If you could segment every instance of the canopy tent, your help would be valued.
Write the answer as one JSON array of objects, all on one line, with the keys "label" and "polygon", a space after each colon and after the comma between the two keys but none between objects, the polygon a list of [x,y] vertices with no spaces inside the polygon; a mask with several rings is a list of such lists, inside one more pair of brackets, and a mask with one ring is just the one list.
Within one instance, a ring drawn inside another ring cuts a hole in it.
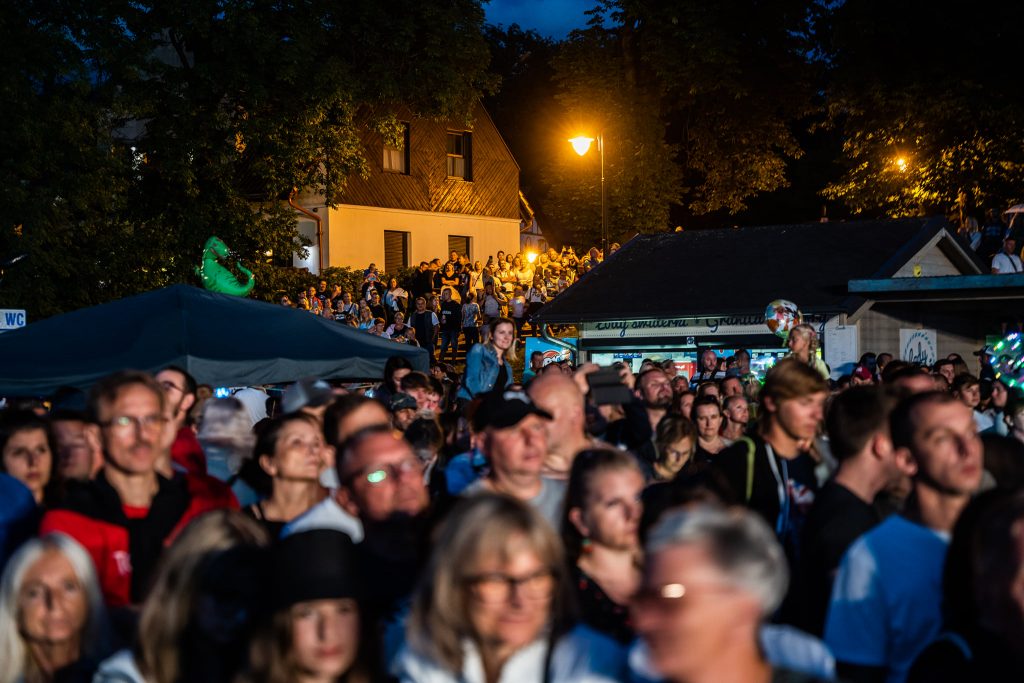
[{"label": "canopy tent", "polygon": [[186,285],[173,286],[32,323],[19,330],[0,335],[0,396],[44,396],[63,386],[86,388],[113,371],[130,368],[154,372],[172,363],[189,371],[198,381],[216,386],[237,386],[279,383],[310,376],[328,379],[381,379],[385,362],[392,356],[406,356],[415,368],[427,372],[429,359],[426,350],[382,339],[301,310],[208,291]]}]

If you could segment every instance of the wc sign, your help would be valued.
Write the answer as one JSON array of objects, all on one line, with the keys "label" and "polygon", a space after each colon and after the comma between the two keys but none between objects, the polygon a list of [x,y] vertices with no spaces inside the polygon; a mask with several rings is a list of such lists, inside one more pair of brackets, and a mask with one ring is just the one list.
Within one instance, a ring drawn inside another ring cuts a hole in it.
[{"label": "wc sign", "polygon": [[0,331],[8,331],[20,328],[26,326],[26,314],[25,310],[13,309],[0,309]]}]

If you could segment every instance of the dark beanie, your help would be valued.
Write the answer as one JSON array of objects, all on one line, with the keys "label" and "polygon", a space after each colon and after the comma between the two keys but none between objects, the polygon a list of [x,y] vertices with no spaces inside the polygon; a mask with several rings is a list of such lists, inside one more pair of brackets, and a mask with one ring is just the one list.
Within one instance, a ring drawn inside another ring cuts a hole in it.
[{"label": "dark beanie", "polygon": [[340,531],[327,529],[318,529],[288,535],[274,546],[272,568],[272,589],[273,601],[276,608],[286,607],[301,602],[325,599],[356,598],[359,593],[358,571],[355,546],[348,535]]}]

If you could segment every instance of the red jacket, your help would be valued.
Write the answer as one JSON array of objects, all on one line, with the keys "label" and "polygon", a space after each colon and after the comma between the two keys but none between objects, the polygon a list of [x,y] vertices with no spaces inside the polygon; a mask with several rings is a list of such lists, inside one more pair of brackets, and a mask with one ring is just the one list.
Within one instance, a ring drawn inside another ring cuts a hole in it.
[{"label": "red jacket", "polygon": [[47,512],[41,522],[40,533],[61,532],[73,537],[89,552],[95,565],[106,603],[111,606],[124,606],[141,602],[163,550],[191,520],[203,513],[218,508],[237,507],[237,501],[225,499],[188,475],[177,475],[170,480],[158,475],[159,488],[148,509],[140,510],[123,507],[118,494],[101,471],[93,481],[71,485],[61,506]]},{"label": "red jacket", "polygon": [[173,462],[189,473],[195,475],[207,475],[207,467],[205,455],[194,431],[187,424],[179,430],[171,447],[171,457]]}]

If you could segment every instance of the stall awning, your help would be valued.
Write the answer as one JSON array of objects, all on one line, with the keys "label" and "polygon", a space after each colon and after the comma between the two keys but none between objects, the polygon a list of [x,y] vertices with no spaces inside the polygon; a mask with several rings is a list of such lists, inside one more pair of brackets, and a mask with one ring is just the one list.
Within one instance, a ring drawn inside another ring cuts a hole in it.
[{"label": "stall awning", "polygon": [[895,302],[900,301],[995,301],[1024,299],[1024,273],[1000,275],[967,275],[909,278],[856,279],[849,282],[849,292],[875,301]]},{"label": "stall awning", "polygon": [[217,386],[237,386],[278,383],[314,376],[326,379],[369,379],[382,377],[384,365],[390,356],[404,356],[419,370],[427,371],[428,355],[425,350],[382,339],[307,312],[263,302],[211,292],[186,285],[176,285],[50,318],[0,336],[0,396],[44,396],[63,386],[87,388],[104,375],[123,369],[156,371],[168,365],[178,365],[193,374],[199,382]]}]

